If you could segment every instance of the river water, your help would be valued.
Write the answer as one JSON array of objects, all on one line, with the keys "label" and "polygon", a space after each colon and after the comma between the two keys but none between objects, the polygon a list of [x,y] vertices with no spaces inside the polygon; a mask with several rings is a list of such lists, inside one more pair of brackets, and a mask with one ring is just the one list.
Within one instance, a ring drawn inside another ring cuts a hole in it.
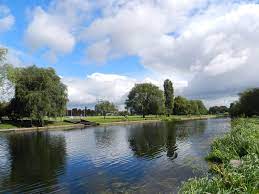
[{"label": "river water", "polygon": [[159,193],[176,193],[181,183],[191,177],[205,175],[209,169],[204,159],[210,148],[210,144],[215,137],[221,136],[230,129],[230,121],[227,117],[221,119],[214,119],[178,122],[174,123],[169,122],[147,123],[141,123],[125,125],[107,126],[101,126],[88,128],[80,130],[41,132],[20,133],[0,134],[0,193],[103,193]]}]

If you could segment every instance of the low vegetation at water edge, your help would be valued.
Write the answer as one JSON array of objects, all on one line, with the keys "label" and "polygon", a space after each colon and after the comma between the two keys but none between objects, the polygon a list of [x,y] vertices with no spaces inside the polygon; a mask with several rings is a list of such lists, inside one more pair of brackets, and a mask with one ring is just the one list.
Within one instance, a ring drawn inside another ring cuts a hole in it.
[{"label": "low vegetation at water edge", "polygon": [[213,176],[211,177],[197,178],[191,179],[183,184],[180,190],[180,193],[188,194],[195,193],[242,193],[259,194],[259,124],[258,119],[239,119],[234,121],[233,122],[231,131],[223,137],[215,140],[211,147],[211,151],[206,159],[210,164],[210,170]]}]

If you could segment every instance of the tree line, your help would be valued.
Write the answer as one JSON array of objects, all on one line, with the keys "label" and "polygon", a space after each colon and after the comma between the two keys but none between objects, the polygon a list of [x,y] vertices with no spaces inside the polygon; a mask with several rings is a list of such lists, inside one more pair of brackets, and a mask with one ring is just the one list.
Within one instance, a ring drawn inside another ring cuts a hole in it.
[{"label": "tree line", "polygon": [[[61,82],[61,78],[58,76],[53,68],[40,68],[35,66],[14,68],[10,65],[5,64],[5,56],[8,50],[0,49],[0,89],[4,87],[5,79],[9,81],[14,91],[14,96],[9,102],[0,102],[0,119],[4,116],[6,116],[13,121],[26,118],[32,120],[37,121],[40,126],[44,126],[44,119],[47,117],[57,117],[69,115],[69,110],[66,109],[68,100],[67,87]],[[90,109],[86,110],[76,109],[70,110],[71,114],[81,115],[86,113],[93,115],[103,115],[104,117],[109,114],[123,115],[132,114],[141,115],[144,117],[149,114],[160,115],[166,114],[168,116],[173,114],[180,115],[184,115],[191,114],[195,115],[200,114],[206,114],[207,110],[201,100],[188,100],[182,96],[174,97],[174,90],[172,82],[168,79],[164,81],[164,92],[158,87],[150,83],[136,84],[129,93],[125,103],[127,111],[118,111],[118,109],[114,103],[107,101],[102,101],[95,105],[95,109],[91,111]]]},{"label": "tree line", "polygon": [[228,114],[229,112],[229,108],[225,106],[212,106],[214,107],[210,107],[209,110],[209,114]]},{"label": "tree line", "polygon": [[201,100],[189,100],[181,96],[174,97],[174,90],[172,82],[168,79],[164,81],[164,92],[156,86],[150,83],[136,84],[131,90],[125,103],[126,105],[126,109],[132,114],[140,114],[144,117],[149,114],[153,114],[158,115],[166,114],[168,116],[173,114],[176,115],[196,115],[207,114],[208,112],[205,106]]}]

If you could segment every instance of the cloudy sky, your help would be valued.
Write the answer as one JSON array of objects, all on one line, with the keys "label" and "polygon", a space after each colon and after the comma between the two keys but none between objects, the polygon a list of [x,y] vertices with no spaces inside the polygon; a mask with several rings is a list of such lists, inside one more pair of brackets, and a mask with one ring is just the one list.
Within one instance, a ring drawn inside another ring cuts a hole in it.
[{"label": "cloudy sky", "polygon": [[259,86],[259,2],[254,0],[99,0],[0,0],[0,45],[9,49],[8,59],[14,66],[22,66],[34,64],[43,67],[54,67],[68,87],[70,106],[86,106],[90,107],[100,99],[106,99],[114,102],[118,105],[122,105],[131,87],[136,83],[151,82],[161,87],[164,79],[168,78],[173,81],[178,95],[182,95],[194,99],[203,99],[207,106],[214,105],[227,104],[236,99],[238,93],[246,88]]}]

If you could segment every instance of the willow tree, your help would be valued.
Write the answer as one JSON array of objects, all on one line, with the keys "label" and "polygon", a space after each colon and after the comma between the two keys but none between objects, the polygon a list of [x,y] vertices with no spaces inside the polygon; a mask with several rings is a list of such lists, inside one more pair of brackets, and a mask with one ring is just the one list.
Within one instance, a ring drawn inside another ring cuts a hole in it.
[{"label": "willow tree", "polygon": [[66,86],[62,83],[60,77],[56,73],[54,69],[50,68],[39,68],[35,66],[24,68],[17,68],[13,69],[12,76],[12,80],[15,87],[15,95],[11,102],[11,105],[10,105],[12,113],[11,113],[14,117],[18,117],[22,118],[24,117],[28,117],[35,120],[38,120],[40,125],[43,126],[44,124],[44,117],[47,116],[52,117],[63,116],[65,112],[66,106],[68,99],[67,94],[67,90]]}]

